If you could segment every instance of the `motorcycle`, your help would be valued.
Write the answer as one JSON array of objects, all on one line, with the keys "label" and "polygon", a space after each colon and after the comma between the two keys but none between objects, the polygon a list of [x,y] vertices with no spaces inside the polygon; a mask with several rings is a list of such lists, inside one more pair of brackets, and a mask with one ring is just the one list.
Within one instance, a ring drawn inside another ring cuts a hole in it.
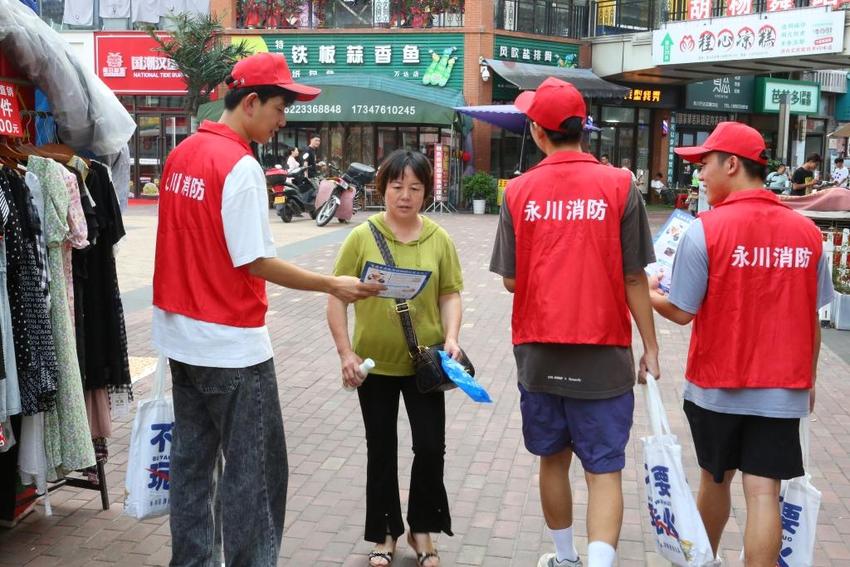
[{"label": "motorcycle", "polygon": [[350,164],[346,172],[340,176],[326,179],[320,182],[316,203],[317,214],[315,219],[318,226],[325,226],[335,216],[342,222],[347,222],[359,208],[355,206],[355,200],[359,203],[364,202],[365,192],[365,186],[375,179],[376,169],[364,164],[355,162]]},{"label": "motorcycle", "polygon": [[[306,211],[312,219],[316,219],[317,211],[314,205],[317,192],[315,184],[302,174],[306,168],[302,167],[286,170],[279,166],[267,170],[265,174],[267,184],[274,197],[273,204],[276,212],[283,222],[287,223],[291,222],[294,216],[300,216]],[[289,178],[293,179],[290,183]]]}]

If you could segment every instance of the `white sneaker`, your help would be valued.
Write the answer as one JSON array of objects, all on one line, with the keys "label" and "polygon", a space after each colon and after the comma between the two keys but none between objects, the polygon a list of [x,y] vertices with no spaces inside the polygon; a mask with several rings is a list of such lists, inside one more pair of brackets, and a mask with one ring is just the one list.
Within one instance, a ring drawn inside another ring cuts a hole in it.
[{"label": "white sneaker", "polygon": [[569,560],[559,561],[558,562],[556,553],[546,553],[539,560],[537,567],[582,567],[583,564],[579,556],[574,562]]}]

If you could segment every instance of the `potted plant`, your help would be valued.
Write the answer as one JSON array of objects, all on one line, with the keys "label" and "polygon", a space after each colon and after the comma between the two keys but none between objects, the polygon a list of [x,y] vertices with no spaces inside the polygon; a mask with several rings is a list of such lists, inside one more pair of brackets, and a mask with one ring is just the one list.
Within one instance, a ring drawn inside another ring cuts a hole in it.
[{"label": "potted plant", "polygon": [[464,198],[473,201],[473,210],[474,214],[484,214],[486,209],[487,205],[494,205],[497,197],[497,182],[495,178],[484,172],[478,172],[472,175],[464,177],[462,181],[462,187]]}]

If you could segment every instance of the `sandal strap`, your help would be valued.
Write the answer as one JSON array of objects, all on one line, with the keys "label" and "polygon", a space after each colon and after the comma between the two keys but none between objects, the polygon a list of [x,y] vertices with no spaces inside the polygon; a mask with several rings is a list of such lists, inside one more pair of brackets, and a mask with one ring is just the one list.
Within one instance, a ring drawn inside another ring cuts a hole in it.
[{"label": "sandal strap", "polygon": [[370,564],[372,559],[382,559],[387,561],[387,565],[391,565],[393,558],[393,552],[384,552],[372,551],[369,555]]},{"label": "sandal strap", "polygon": [[426,561],[432,558],[439,559],[439,555],[435,552],[419,553],[417,556],[418,562],[420,566],[424,566]]}]

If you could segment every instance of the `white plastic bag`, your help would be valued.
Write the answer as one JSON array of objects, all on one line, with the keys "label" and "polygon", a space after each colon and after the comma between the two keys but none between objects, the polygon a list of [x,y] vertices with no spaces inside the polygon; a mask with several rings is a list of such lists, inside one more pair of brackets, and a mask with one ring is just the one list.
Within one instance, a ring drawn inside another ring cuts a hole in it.
[{"label": "white plastic bag", "polygon": [[808,418],[802,418],[800,422],[800,436],[804,462],[804,475],[787,481],[783,481],[780,494],[780,509],[782,525],[782,545],[777,567],[807,567],[813,565],[817,520],[822,495],[811,483],[811,476],[809,472],[809,427]]},{"label": "white plastic bag", "polygon": [[708,537],[691,492],[682,466],[681,449],[676,436],[671,433],[655,377],[648,375],[646,393],[648,416],[651,425],[652,435],[642,438],[644,447],[645,483],[649,515],[658,553],[674,565],[685,567],[697,567],[712,563],[713,555]]},{"label": "white plastic bag", "polygon": [[169,514],[170,460],[172,432],[174,424],[174,415],[172,399],[164,395],[167,360],[165,356],[160,356],[156,372],[152,398],[139,402],[130,439],[130,453],[125,484],[126,494],[123,514],[139,519],[149,518]]}]

